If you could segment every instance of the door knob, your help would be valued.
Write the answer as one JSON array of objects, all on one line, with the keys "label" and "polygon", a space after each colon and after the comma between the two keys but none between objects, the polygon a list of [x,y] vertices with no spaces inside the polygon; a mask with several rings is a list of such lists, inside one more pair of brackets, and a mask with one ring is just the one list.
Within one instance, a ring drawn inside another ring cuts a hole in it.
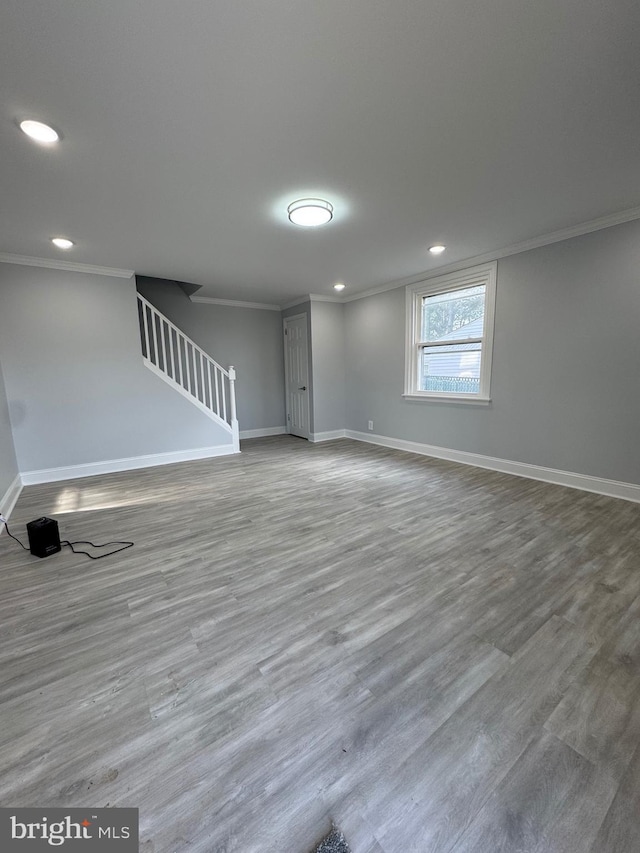
[{"label": "door knob", "polygon": [[297,389],[299,390],[306,390],[306,386],[302,386]]}]

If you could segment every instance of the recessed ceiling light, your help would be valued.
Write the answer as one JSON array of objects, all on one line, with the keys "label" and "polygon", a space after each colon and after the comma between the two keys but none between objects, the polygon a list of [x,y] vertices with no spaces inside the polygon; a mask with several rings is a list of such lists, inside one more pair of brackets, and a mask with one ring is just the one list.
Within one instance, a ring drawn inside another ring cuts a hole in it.
[{"label": "recessed ceiling light", "polygon": [[22,131],[31,138],[38,142],[45,143],[52,143],[57,142],[60,138],[59,133],[51,127],[43,123],[33,120],[25,120],[20,122],[19,126]]},{"label": "recessed ceiling light", "polygon": [[333,215],[333,206],[328,202],[324,200],[315,198],[308,198],[306,199],[300,199],[291,203],[287,209],[289,218],[292,223],[303,226],[316,226],[325,224],[331,220]]},{"label": "recessed ceiling light", "polygon": [[438,244],[440,245],[435,245],[430,247],[429,250],[433,255],[438,255],[445,251],[446,247],[443,245]]},{"label": "recessed ceiling light", "polygon": [[338,283],[334,284],[334,289],[338,291],[341,291],[345,289],[345,284],[341,283]]},{"label": "recessed ceiling light", "polygon": [[61,249],[67,250],[73,247],[74,245],[73,241],[63,237],[56,237],[51,239],[51,242],[57,247]]}]

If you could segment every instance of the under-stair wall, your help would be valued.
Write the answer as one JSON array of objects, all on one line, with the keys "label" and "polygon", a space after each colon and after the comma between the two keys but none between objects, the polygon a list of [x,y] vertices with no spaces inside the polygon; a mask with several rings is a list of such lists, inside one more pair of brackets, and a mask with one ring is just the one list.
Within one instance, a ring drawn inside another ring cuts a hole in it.
[{"label": "under-stair wall", "polygon": [[24,482],[41,482],[183,460],[234,453],[232,436],[145,368],[141,354],[135,279],[0,263],[0,352],[18,467]]}]

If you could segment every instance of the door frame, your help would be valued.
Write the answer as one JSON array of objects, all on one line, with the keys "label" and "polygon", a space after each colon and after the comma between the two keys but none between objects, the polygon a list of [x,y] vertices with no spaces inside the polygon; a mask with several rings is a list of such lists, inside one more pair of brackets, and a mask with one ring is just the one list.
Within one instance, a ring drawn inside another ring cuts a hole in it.
[{"label": "door frame", "polygon": [[305,318],[306,329],[307,349],[307,395],[306,399],[307,415],[307,432],[306,439],[311,441],[311,363],[309,345],[309,329],[308,316],[307,312],[302,312],[298,314],[289,316],[283,318],[283,340],[284,356],[285,378],[285,406],[286,428],[287,434],[293,434],[291,431],[291,424],[288,389],[289,381],[288,355],[287,350],[289,341],[287,333],[287,323]]}]

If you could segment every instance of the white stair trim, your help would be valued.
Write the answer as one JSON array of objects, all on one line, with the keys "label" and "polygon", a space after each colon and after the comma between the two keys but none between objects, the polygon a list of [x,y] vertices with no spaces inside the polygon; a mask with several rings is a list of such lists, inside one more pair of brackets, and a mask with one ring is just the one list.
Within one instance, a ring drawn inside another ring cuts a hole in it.
[{"label": "white stair trim", "polygon": [[143,357],[143,363],[151,372],[158,376],[166,383],[179,393],[217,424],[230,433],[232,432],[230,424],[223,420],[204,404],[166,374],[149,360]]}]

